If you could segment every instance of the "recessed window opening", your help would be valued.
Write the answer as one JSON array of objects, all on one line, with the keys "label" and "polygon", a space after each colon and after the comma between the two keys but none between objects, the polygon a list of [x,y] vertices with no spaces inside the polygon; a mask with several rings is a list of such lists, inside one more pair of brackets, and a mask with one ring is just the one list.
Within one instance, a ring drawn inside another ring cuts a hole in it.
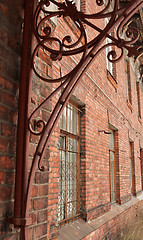
[{"label": "recessed window opening", "polygon": [[111,202],[114,202],[116,199],[116,168],[115,163],[116,165],[115,158],[115,130],[111,129],[109,129],[110,134],[109,135],[109,157],[110,173],[110,198]]},{"label": "recessed window opening", "polygon": [[134,155],[134,143],[130,141],[129,144],[129,150],[130,164],[130,179],[131,193],[133,196],[135,193],[135,170]]},{"label": "recessed window opening", "polygon": [[[113,64],[110,60],[109,62],[108,55],[113,49],[112,50],[112,46],[110,46],[106,48],[106,63],[107,71],[109,71],[109,72],[113,77]],[[107,37],[106,38],[106,44],[108,44],[112,43],[112,40]],[[106,21],[106,25],[109,23],[109,19],[107,18],[104,20]],[[111,61],[112,59],[112,57],[110,56]],[[110,32],[110,37],[112,35]]]},{"label": "recessed window opening", "polygon": [[131,81],[130,66],[130,62],[128,61],[126,61],[126,65],[127,77],[127,101],[131,104],[132,104],[132,100],[131,85]]},{"label": "recessed window opening", "polygon": [[65,221],[71,219],[79,214],[80,214],[80,110],[75,106],[69,103],[68,103],[61,116],[60,123],[60,130],[59,149],[59,153],[60,157],[59,162],[60,162],[59,169],[59,199],[58,216],[58,220],[61,221]]},{"label": "recessed window opening", "polygon": [[138,113],[138,117],[141,118],[141,110],[140,97],[140,91],[139,82],[136,83],[137,95],[137,99]]}]

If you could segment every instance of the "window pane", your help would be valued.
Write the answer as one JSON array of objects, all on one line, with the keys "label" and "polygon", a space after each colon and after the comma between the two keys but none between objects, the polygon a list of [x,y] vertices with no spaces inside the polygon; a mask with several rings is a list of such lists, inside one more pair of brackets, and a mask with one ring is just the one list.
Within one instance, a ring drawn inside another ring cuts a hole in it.
[{"label": "window pane", "polygon": [[73,105],[68,104],[67,109],[67,131],[74,134],[77,134],[78,128],[78,110],[72,106]]},{"label": "window pane", "polygon": [[77,152],[77,140],[72,138],[69,138],[68,141],[68,150],[73,152]]},{"label": "window pane", "polygon": [[114,132],[113,131],[109,129],[110,134],[109,135],[109,148],[110,150],[114,150]]},{"label": "window pane", "polygon": [[65,214],[64,212],[66,201],[66,193],[65,195],[66,191],[65,192],[66,188],[66,155],[65,151],[61,151],[59,152],[60,158],[59,165],[60,163],[59,169],[60,173],[59,171],[59,196],[58,200],[59,202],[58,206],[59,205],[58,209],[59,209],[58,213],[58,217],[60,221],[61,220],[65,218]]},{"label": "window pane", "polygon": [[78,120],[77,122],[78,118],[77,120],[78,116],[78,110],[74,108],[73,113],[73,134],[77,134],[78,132]]},{"label": "window pane", "polygon": [[66,130],[66,107],[65,107],[60,119],[60,129],[65,130]]},{"label": "window pane", "polygon": [[[62,131],[61,130],[61,135],[59,139],[60,158],[59,183],[59,211],[58,216],[59,220],[63,220],[73,216],[77,214],[77,207],[81,203],[77,203],[77,199],[79,199],[79,196],[77,196],[77,191],[79,195],[79,187],[77,184],[77,180],[79,183],[79,170],[78,172],[77,169],[77,162],[79,162],[78,158],[79,156],[78,152],[79,148],[78,149],[79,143],[79,137],[77,136],[78,130],[79,119],[78,110],[73,105],[69,104],[68,103],[61,117],[61,120],[60,125]],[[74,134],[75,136],[71,135]]]},{"label": "window pane", "polygon": [[[110,46],[106,48],[106,63],[107,69],[111,74],[112,76],[113,74],[113,63],[108,60],[108,52],[109,54],[112,50],[112,46]],[[106,40],[106,44],[108,44],[112,43],[112,39],[111,41],[107,36]],[[105,18],[105,20],[106,26],[109,22],[108,18]],[[111,61],[112,59],[112,57],[110,56]],[[111,35],[110,33],[109,35]]]},{"label": "window pane", "polygon": [[66,147],[66,137],[64,136],[60,136],[59,141],[59,148],[61,149],[65,149]]},{"label": "window pane", "polygon": [[73,0],[73,1],[76,5],[78,11],[80,11],[80,0]]},{"label": "window pane", "polygon": [[67,217],[70,217],[76,214],[75,209],[76,211],[75,205],[76,207],[76,201],[77,195],[76,191],[77,191],[76,181],[77,165],[76,167],[77,157],[75,153],[73,153],[69,152],[68,155],[68,186],[67,193],[68,191],[67,196]]},{"label": "window pane", "polygon": [[115,192],[114,179],[115,181],[114,176],[114,153],[110,151],[110,169],[111,183],[111,201],[114,201],[115,199],[115,193],[114,190]]}]

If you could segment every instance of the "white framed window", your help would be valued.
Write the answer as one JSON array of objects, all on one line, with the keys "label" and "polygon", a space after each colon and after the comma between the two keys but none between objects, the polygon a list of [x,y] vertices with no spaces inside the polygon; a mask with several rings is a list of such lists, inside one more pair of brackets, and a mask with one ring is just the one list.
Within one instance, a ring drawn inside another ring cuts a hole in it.
[{"label": "white framed window", "polygon": [[73,2],[75,3],[78,11],[82,10],[81,9],[80,2],[80,0],[74,0]]},{"label": "white framed window", "polygon": [[[109,52],[113,51],[112,50],[112,46],[110,46],[106,48],[106,67],[108,71],[109,71],[112,76],[113,76],[113,63],[109,61],[107,57]],[[112,43],[112,40],[107,37],[106,40],[106,44],[108,44]],[[109,22],[108,18],[105,18],[105,24],[107,25]],[[111,32],[109,35],[111,36]]]}]

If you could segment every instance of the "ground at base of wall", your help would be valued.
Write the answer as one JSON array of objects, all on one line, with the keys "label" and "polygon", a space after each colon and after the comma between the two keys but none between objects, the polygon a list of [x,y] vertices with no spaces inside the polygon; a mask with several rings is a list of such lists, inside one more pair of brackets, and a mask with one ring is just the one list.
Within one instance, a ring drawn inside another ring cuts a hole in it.
[{"label": "ground at base of wall", "polygon": [[143,240],[143,211],[142,211],[138,213],[136,217],[135,221],[127,226],[113,239],[116,240]]},{"label": "ground at base of wall", "polygon": [[133,197],[132,200],[126,203],[121,205],[115,204],[112,207],[111,211],[90,222],[85,222],[81,219],[78,219],[78,220],[64,226],[59,229],[59,235],[56,240],[143,240],[143,193],[141,196],[137,197]]}]

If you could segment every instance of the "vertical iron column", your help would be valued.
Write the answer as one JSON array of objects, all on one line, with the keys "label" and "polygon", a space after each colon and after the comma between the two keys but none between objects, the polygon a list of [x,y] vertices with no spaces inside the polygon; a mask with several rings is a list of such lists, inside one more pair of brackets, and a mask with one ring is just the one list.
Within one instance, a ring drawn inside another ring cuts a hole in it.
[{"label": "vertical iron column", "polygon": [[[28,117],[30,112],[31,92],[32,78],[31,59],[31,55],[33,43],[32,36],[32,28],[33,12],[34,4],[35,0],[24,0],[24,19],[23,42],[22,48],[21,67],[20,81],[19,90],[19,97],[18,120],[17,144],[16,157],[16,165],[15,188],[15,193],[14,212],[14,216],[11,220],[15,227],[19,227],[24,228],[22,227],[26,226],[30,224],[30,220],[25,218],[25,202],[27,194],[28,176],[28,163],[29,149],[28,151],[29,140]],[[21,239],[25,239],[25,238],[21,236]]]}]

